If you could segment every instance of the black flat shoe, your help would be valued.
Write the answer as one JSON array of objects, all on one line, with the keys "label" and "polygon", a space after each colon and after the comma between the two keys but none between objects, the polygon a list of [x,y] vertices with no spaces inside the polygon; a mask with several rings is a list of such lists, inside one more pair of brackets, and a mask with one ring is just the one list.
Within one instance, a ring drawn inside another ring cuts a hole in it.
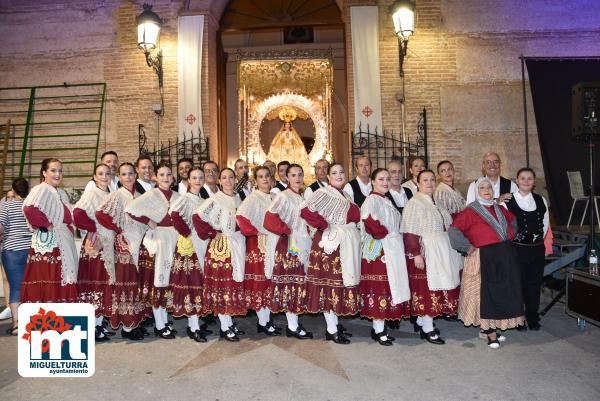
[{"label": "black flat shoe", "polygon": [[148,330],[143,326],[139,325],[136,329],[137,330],[141,333],[141,335],[145,336],[149,336],[150,334]]},{"label": "black flat shoe", "polygon": [[242,335],[246,334],[245,331],[238,329],[237,324],[234,322],[232,326],[231,326],[236,334],[237,335]]},{"label": "black flat shoe", "polygon": [[[422,326],[418,325],[416,321],[414,322],[413,323],[413,328],[414,332],[419,332],[422,330]],[[440,332],[438,328],[437,328],[434,323],[434,328],[433,332],[438,335],[440,334]]]},{"label": "black flat shoe", "polygon": [[[263,333],[268,336],[280,336],[281,332],[276,330],[274,326],[273,326],[268,321],[267,325],[263,326],[261,326],[258,322],[257,325],[257,333]],[[274,330],[269,330],[272,326]]]},{"label": "black flat shoe", "polygon": [[516,327],[517,332],[518,331],[522,331],[521,332],[527,331],[527,327],[524,323],[523,325],[520,325]]},{"label": "black flat shoe", "polygon": [[96,326],[95,329],[95,342],[99,343],[100,342],[105,342],[110,340],[110,338],[108,336],[104,335],[102,326]]},{"label": "black flat shoe", "polygon": [[[371,329],[371,338],[376,341],[381,345],[386,346],[391,346],[393,345],[392,341],[387,334],[387,330],[382,331],[384,332],[379,333],[375,333],[375,329]],[[387,335],[387,340],[382,340],[382,337],[386,337]]]},{"label": "black flat shoe", "polygon": [[116,332],[111,330],[109,330],[105,327],[103,327],[103,332],[105,336],[107,336],[111,337],[116,335]]},{"label": "black flat shoe", "polygon": [[535,324],[530,324],[528,325],[528,329],[534,331],[539,331],[541,329],[541,325],[538,323],[533,323]]},{"label": "black flat shoe", "polygon": [[168,329],[168,330],[174,334],[176,334],[179,332],[173,328],[173,322],[169,322],[165,325]]},{"label": "black flat shoe", "polygon": [[338,331],[339,332],[344,336],[349,338],[353,336],[351,333],[347,332],[347,329],[341,324],[339,324],[335,327],[337,327]]},{"label": "black flat shoe", "polygon": [[[312,339],[314,334],[303,329],[302,325],[298,325],[298,328],[294,331],[290,330],[289,327],[286,327],[286,336],[289,337],[293,337],[301,340],[308,339]],[[302,331],[304,331],[304,334],[301,334]]]},{"label": "black flat shoe", "polygon": [[122,338],[131,340],[136,341],[140,341],[144,339],[144,335],[137,328],[128,332],[124,330],[121,331],[121,336]]},{"label": "black flat shoe", "polygon": [[268,323],[268,325],[272,325],[276,331],[280,333],[281,335],[282,331],[282,328],[275,325],[274,321],[273,321],[272,317],[271,317]]},{"label": "black flat shoe", "polygon": [[187,327],[186,332],[189,338],[192,339],[197,342],[201,342],[204,343],[208,341],[206,337],[204,335],[201,330],[192,331],[189,327]]},{"label": "black flat shoe", "polygon": [[234,329],[234,327],[232,324],[227,331],[224,331],[220,330],[220,338],[227,340],[225,341],[233,342],[237,342],[240,340],[236,333]]},{"label": "black flat shoe", "polygon": [[350,340],[346,337],[340,332],[339,331],[334,334],[330,334],[327,330],[325,333],[325,337],[326,341],[332,341],[337,344],[341,344],[345,345],[350,343]]},{"label": "black flat shoe", "polygon": [[165,326],[163,329],[159,330],[155,328],[154,329],[155,336],[162,337],[160,338],[167,339],[173,339],[175,338],[175,334],[170,330],[168,326]]},{"label": "black flat shoe", "polygon": [[200,325],[200,331],[204,334],[206,335],[213,334],[213,331],[209,329],[208,330],[208,325],[206,323],[202,323],[204,324]]},{"label": "black flat shoe", "polygon": [[[426,333],[422,330],[420,330],[420,337],[430,343],[438,345],[442,345],[446,342],[441,338],[439,334],[435,333],[435,330],[431,332],[427,333]],[[436,336],[436,338],[432,337]]]}]

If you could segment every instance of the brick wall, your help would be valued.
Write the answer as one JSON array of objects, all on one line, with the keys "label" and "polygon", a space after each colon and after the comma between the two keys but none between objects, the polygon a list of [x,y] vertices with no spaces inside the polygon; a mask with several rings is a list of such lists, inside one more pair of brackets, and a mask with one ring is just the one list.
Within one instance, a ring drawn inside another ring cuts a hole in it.
[{"label": "brick wall", "polygon": [[[560,0],[504,0],[417,0],[418,16],[415,33],[410,41],[405,65],[406,127],[409,135],[414,136],[419,113],[424,106],[428,111],[430,164],[434,165],[444,157],[455,162],[459,181],[464,184],[479,174],[481,155],[488,150],[496,150],[505,162],[504,175],[511,176],[525,163],[524,134],[519,55],[540,56],[587,56],[600,54],[600,20],[596,17],[600,11],[600,1],[580,0],[577,7]],[[51,84],[66,82],[107,82],[108,92],[101,150],[116,148],[124,160],[135,158],[137,150],[137,124],[144,124],[153,138],[156,121],[151,106],[160,101],[155,73],[146,65],[143,55],[137,48],[135,17],[141,12],[143,1],[109,0],[95,2],[74,0],[41,0],[36,2],[0,1],[0,32],[3,42],[0,58],[0,86],[21,86]],[[182,14],[205,14],[202,90],[203,96],[203,130],[211,139],[211,157],[217,158],[216,42],[219,19],[225,4],[222,0],[197,0],[189,2],[178,0],[156,0],[153,8],[166,22],[161,34],[165,73],[164,82],[165,116],[161,123],[161,138],[175,138],[177,134],[177,17]],[[399,132],[401,125],[400,106],[395,96],[404,92],[398,73],[398,47],[388,9],[393,0],[339,0],[345,24],[346,71],[348,84],[348,126],[352,128],[354,118],[352,54],[349,7],[356,5],[378,5],[380,9],[380,40],[383,128]],[[532,104],[529,98],[529,130],[531,165],[543,176]]]}]

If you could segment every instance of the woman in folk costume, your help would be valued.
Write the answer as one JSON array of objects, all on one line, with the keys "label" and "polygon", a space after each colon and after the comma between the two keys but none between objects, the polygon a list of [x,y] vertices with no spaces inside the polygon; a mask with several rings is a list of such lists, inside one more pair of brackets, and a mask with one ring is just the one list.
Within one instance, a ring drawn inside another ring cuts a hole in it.
[{"label": "woman in folk costume", "polygon": [[239,315],[245,315],[247,311],[244,299],[243,283],[245,262],[245,237],[239,232],[236,222],[236,211],[240,204],[240,198],[234,190],[235,184],[235,172],[229,168],[224,168],[220,173],[219,177],[222,190],[205,200],[198,208],[192,219],[198,235],[202,240],[209,240],[204,262],[204,280],[202,294],[202,301],[204,313],[212,313],[218,315],[220,323],[220,337],[228,341],[240,341],[238,336],[245,333],[238,329],[232,320],[232,316]]},{"label": "woman in folk costume", "polygon": [[444,340],[440,337],[439,330],[434,328],[433,318],[442,315],[453,315],[457,313],[460,280],[459,273],[462,263],[460,255],[451,248],[447,230],[452,221],[450,214],[443,208],[437,206],[432,198],[435,186],[435,174],[430,170],[423,170],[418,176],[418,191],[407,204],[402,217],[401,230],[403,235],[411,294],[411,314],[418,317],[415,323],[415,331],[419,331],[422,338],[433,344],[445,344]]},{"label": "woman in folk costume", "polygon": [[360,233],[356,225],[360,220],[360,210],[342,189],[347,181],[344,168],[340,163],[332,163],[328,170],[328,175],[330,186],[317,190],[309,200],[304,203],[301,215],[311,226],[317,229],[313,238],[306,281],[307,285],[307,311],[311,313],[323,312],[327,324],[326,339],[339,344],[349,344],[351,335],[338,322],[338,316],[352,316],[360,310],[358,285],[360,280]]},{"label": "woman in folk costume", "polygon": [[453,218],[466,207],[466,202],[462,195],[454,186],[454,177],[455,173],[453,165],[450,161],[444,160],[437,164],[437,172],[441,180],[434,191],[433,198],[436,205],[443,207],[450,213]]},{"label": "woman in folk costume", "polygon": [[270,316],[271,290],[271,280],[265,277],[265,257],[268,233],[264,226],[265,215],[271,203],[270,191],[271,187],[271,179],[270,170],[264,166],[260,166],[254,172],[257,189],[251,192],[241,204],[237,211],[236,219],[241,232],[246,238],[246,260],[244,278],[244,295],[247,309],[255,310],[258,318],[257,333],[263,333],[268,336],[280,336],[281,332],[273,323]]},{"label": "woman in folk costume", "polygon": [[405,192],[406,197],[410,200],[414,196],[418,190],[418,186],[417,179],[418,174],[425,169],[425,160],[421,157],[409,157],[408,162],[407,168],[410,174],[410,179],[404,182],[401,186]]},{"label": "woman in folk costume", "polygon": [[[146,311],[146,304],[141,301],[141,290],[139,286],[139,277],[141,273],[138,269],[138,259],[139,251],[147,226],[132,219],[125,211],[126,207],[138,194],[135,189],[136,175],[134,167],[131,163],[124,163],[119,166],[118,175],[121,186],[117,191],[110,193],[98,207],[95,214],[98,224],[105,229],[99,231],[112,238],[114,258],[114,285],[112,289],[112,300],[110,320],[111,327],[115,329],[122,325],[121,336],[125,338],[136,341],[142,340],[147,332],[140,325]],[[104,247],[103,252],[110,252],[110,247]]]},{"label": "woman in folk costume", "polygon": [[[547,234],[551,233],[549,222],[549,209],[545,198],[534,192],[536,175],[533,169],[525,167],[518,170],[516,178],[518,189],[509,200],[503,205],[516,216],[517,228],[513,242],[521,272],[521,285],[522,285],[525,310],[525,316],[529,330],[537,330],[541,329],[539,311],[541,288],[544,272]],[[526,330],[525,326],[519,326],[519,330]]]},{"label": "woman in folk costume", "polygon": [[286,336],[304,340],[313,338],[313,334],[305,330],[298,321],[298,315],[305,312],[306,283],[305,279],[310,251],[311,241],[306,223],[300,216],[300,212],[304,199],[300,193],[304,179],[304,171],[299,164],[291,164],[286,171],[286,176],[288,180],[288,187],[276,195],[271,203],[265,216],[264,226],[269,232],[267,243],[267,251],[265,257],[265,276],[271,280],[271,312],[275,313],[284,312],[287,319]]},{"label": "woman in folk costume", "polygon": [[81,302],[92,304],[95,309],[96,325],[96,341],[101,342],[109,340],[108,334],[114,335],[114,332],[109,332],[103,326],[103,318],[111,316],[112,296],[112,287],[115,281],[114,250],[113,252],[114,239],[110,232],[99,225],[95,215],[97,208],[101,205],[108,195],[108,185],[111,179],[110,168],[104,164],[100,164],[95,167],[94,177],[95,187],[88,191],[84,192],[80,199],[74,206],[73,214],[75,227],[87,231],[80,251],[78,277],[78,289]]},{"label": "woman in folk costume", "polygon": [[390,174],[386,169],[378,168],[371,175],[373,186],[373,191],[366,199],[361,208],[362,226],[364,230],[361,269],[361,279],[359,287],[361,296],[361,305],[360,315],[373,320],[373,328],[371,332],[371,337],[380,344],[386,346],[391,346],[394,338],[387,335],[385,320],[398,320],[410,317],[410,292],[402,236],[400,232],[401,214],[386,195],[391,185],[391,179]]},{"label": "woman in folk costume", "polygon": [[199,316],[203,314],[202,303],[202,287],[204,260],[206,248],[206,241],[200,239],[193,228],[192,217],[194,213],[204,200],[199,195],[200,190],[204,184],[204,174],[200,167],[190,169],[188,173],[187,192],[172,203],[169,212],[175,228],[179,234],[170,279],[170,287],[173,294],[173,301],[169,311],[176,317],[188,316],[188,326],[186,330],[188,337],[197,342],[207,342],[206,335],[212,333],[204,323],[200,324]]},{"label": "woman in folk costume", "polygon": [[78,256],[73,234],[71,206],[65,192],[59,188],[63,175],[62,164],[60,160],[52,158],[42,160],[40,175],[41,183],[33,188],[23,202],[23,211],[26,219],[34,230],[32,242],[24,272],[21,289],[21,303],[34,302],[52,302],[56,303],[79,302],[77,287]]},{"label": "woman in folk costume", "polygon": [[467,325],[481,326],[481,338],[487,338],[489,346],[495,349],[500,347],[499,341],[506,340],[497,331],[516,327],[524,323],[523,303],[519,270],[516,251],[510,241],[515,237],[515,216],[504,208],[497,205],[493,198],[494,194],[493,185],[488,178],[482,177],[476,181],[477,194],[476,201],[471,203],[464,211],[458,214],[448,231],[454,248],[469,255],[465,260],[458,311],[458,317]]},{"label": "woman in folk costume", "polygon": [[177,242],[178,234],[173,225],[169,212],[170,205],[177,201],[180,196],[177,192],[171,190],[173,179],[171,168],[166,164],[159,164],[156,174],[158,186],[135,199],[127,206],[126,212],[134,219],[150,227],[146,233],[143,242],[154,262],[153,269],[153,284],[150,299],[155,323],[154,334],[164,339],[174,339],[176,332],[168,318],[167,309],[172,307],[173,295],[170,285],[170,276]]},{"label": "woman in folk costume", "polygon": [[304,180],[303,168],[297,164],[291,164],[286,171],[286,176],[288,180],[288,187],[276,195],[269,207],[264,219],[264,227],[269,232],[267,242],[267,250],[265,256],[265,276],[271,280],[271,297],[270,308],[272,313],[286,312],[287,321],[286,336],[301,339],[308,339],[313,338],[313,334],[305,330],[298,320],[298,315],[305,312],[304,302],[306,294],[305,274],[308,263],[311,241],[306,223],[300,216],[301,206],[304,200],[299,192]]}]

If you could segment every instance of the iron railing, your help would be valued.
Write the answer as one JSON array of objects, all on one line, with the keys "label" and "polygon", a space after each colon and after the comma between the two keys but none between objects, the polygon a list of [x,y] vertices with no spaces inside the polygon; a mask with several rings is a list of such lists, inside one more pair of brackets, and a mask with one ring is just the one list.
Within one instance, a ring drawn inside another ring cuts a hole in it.
[{"label": "iron railing", "polygon": [[202,166],[202,164],[210,159],[209,146],[208,138],[204,137],[199,131],[197,135],[191,133],[187,135],[184,131],[182,141],[178,138],[174,141],[168,140],[166,145],[161,142],[161,146],[158,150],[155,143],[151,151],[148,144],[148,138],[143,124],[138,124],[138,134],[139,156],[147,156],[151,158],[155,166],[161,163],[166,163],[170,165],[174,168],[179,160],[183,158],[188,158],[192,160],[194,166]]},{"label": "iron railing", "polygon": [[[23,177],[28,179],[37,178],[39,174],[38,166],[42,159],[49,157],[59,158],[63,162],[65,179],[90,177],[98,156],[98,149],[104,109],[106,90],[106,83],[66,84],[58,85],[19,87],[0,87],[0,120],[11,118],[13,129],[10,136],[10,143],[8,160],[2,167],[6,172],[3,185],[17,177]],[[68,182],[67,185],[76,185],[77,180]]]},{"label": "iron railing", "polygon": [[405,167],[408,157],[419,156],[424,158],[426,167],[428,163],[427,134],[427,116],[426,109],[423,109],[418,122],[416,135],[409,135],[409,140],[403,141],[400,136],[392,131],[385,131],[381,134],[377,126],[372,132],[368,125],[365,131],[360,124],[358,131],[352,133],[352,166],[357,157],[366,156],[371,160],[372,168],[386,167],[389,162],[393,160],[399,160]]}]

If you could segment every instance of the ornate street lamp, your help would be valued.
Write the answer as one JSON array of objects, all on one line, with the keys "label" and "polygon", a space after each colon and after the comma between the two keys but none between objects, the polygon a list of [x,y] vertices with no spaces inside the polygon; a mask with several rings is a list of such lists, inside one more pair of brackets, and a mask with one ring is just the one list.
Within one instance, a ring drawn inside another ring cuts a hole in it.
[{"label": "ornate street lamp", "polygon": [[162,52],[160,48],[156,51],[156,56],[152,58],[151,51],[157,48],[161,29],[162,21],[158,15],[152,11],[152,6],[148,4],[143,5],[144,11],[136,18],[138,29],[138,46],[145,54],[147,65],[154,69],[158,77],[159,85],[162,89],[163,83]]},{"label": "ornate street lamp", "polygon": [[410,36],[414,33],[415,19],[415,2],[411,0],[396,0],[390,8],[390,12],[394,25],[395,32],[398,38],[399,48],[399,65],[400,77],[404,76],[403,66],[404,58],[407,53],[407,47]]}]

